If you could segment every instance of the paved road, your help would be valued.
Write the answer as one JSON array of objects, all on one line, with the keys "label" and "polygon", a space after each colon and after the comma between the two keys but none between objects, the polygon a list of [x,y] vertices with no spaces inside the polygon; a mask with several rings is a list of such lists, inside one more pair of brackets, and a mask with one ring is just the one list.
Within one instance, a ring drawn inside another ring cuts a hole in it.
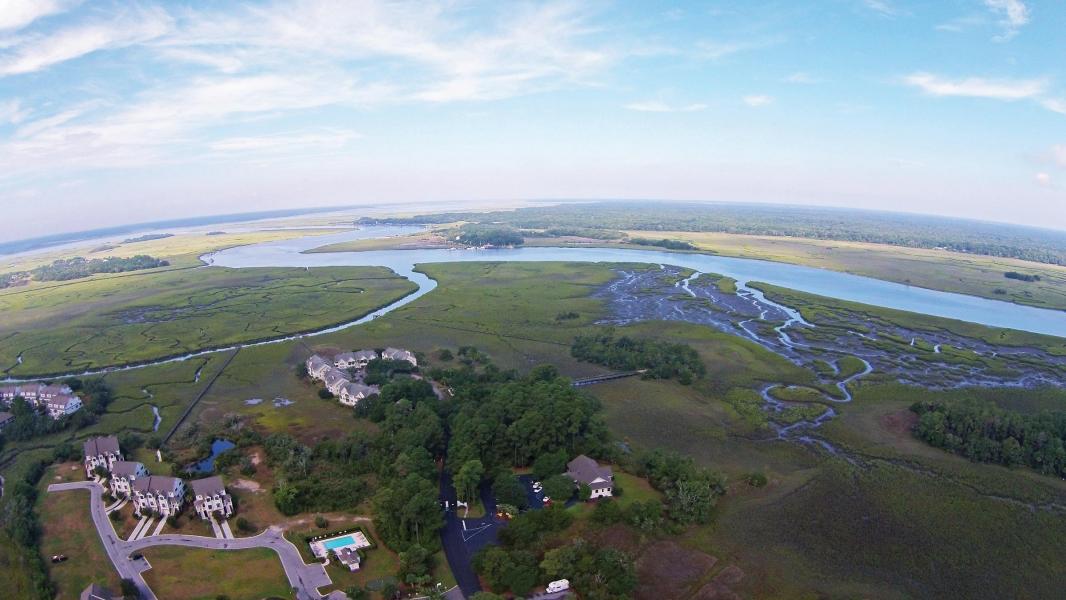
[{"label": "paved road", "polygon": [[155,596],[142,577],[142,572],[150,567],[143,559],[136,561],[130,559],[130,554],[142,551],[146,548],[162,545],[172,545],[221,550],[235,550],[257,548],[269,548],[278,554],[290,584],[298,593],[298,600],[317,600],[321,598],[318,588],[332,583],[322,564],[304,564],[297,547],[284,538],[280,529],[272,527],[255,537],[228,539],[220,539],[194,535],[174,534],[151,536],[134,541],[125,541],[118,537],[107,515],[103,499],[103,488],[94,482],[85,481],[49,485],[48,492],[87,489],[91,495],[91,514],[106,551],[121,578],[133,580],[145,600],[157,600]]},{"label": "paved road", "polygon": [[455,510],[456,494],[452,484],[450,472],[446,470],[441,475],[440,497],[442,501],[448,501],[450,508],[445,513],[445,524],[440,533],[445,556],[462,594],[468,597],[481,590],[480,584],[471,564],[473,554],[486,545],[497,542],[497,531],[501,524],[495,519],[496,503],[490,487],[484,484],[480,490],[481,498],[486,510],[486,515],[479,519],[460,519],[460,511]]}]

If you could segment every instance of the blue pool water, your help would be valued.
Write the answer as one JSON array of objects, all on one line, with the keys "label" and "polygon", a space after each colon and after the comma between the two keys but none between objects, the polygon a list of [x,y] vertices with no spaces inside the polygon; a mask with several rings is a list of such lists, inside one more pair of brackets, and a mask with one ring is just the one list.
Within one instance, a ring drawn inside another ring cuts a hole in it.
[{"label": "blue pool water", "polygon": [[343,547],[355,545],[355,539],[349,535],[343,537],[331,539],[323,543],[323,546],[328,550],[332,550]]}]

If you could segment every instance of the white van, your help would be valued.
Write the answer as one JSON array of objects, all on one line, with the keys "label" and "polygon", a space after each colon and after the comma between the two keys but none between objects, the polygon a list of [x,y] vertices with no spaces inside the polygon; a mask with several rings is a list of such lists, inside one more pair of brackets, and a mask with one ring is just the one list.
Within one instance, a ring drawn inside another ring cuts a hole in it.
[{"label": "white van", "polygon": [[554,593],[568,590],[570,587],[569,582],[566,578],[561,580],[553,581],[548,584],[546,590],[547,593]]}]

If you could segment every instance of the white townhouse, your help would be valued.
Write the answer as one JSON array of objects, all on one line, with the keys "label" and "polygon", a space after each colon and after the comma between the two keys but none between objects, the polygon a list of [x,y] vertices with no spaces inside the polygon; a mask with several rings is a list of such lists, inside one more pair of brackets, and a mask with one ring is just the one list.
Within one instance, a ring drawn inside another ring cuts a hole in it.
[{"label": "white townhouse", "polygon": [[338,368],[365,368],[370,361],[378,358],[378,353],[374,350],[359,350],[359,351],[340,353],[334,357],[334,365]]},{"label": "white townhouse", "polygon": [[83,406],[79,397],[72,395],[61,395],[46,399],[40,399],[38,406],[43,408],[52,419],[57,419],[72,414]]},{"label": "white townhouse", "polygon": [[359,383],[349,383],[341,387],[339,401],[343,404],[349,406],[354,406],[360,401],[371,395],[378,394],[380,389],[376,386],[371,386]]},{"label": "white townhouse", "polygon": [[308,358],[306,362],[306,365],[309,376],[313,379],[322,380],[326,372],[333,368],[333,366],[326,358],[316,354]]},{"label": "white townhouse", "polygon": [[134,509],[135,516],[140,516],[148,510],[160,516],[167,517],[178,514],[181,510],[184,501],[185,489],[184,483],[181,479],[167,476],[151,475],[139,478],[132,482]]},{"label": "white townhouse", "polygon": [[332,367],[325,374],[322,379],[325,387],[333,394],[339,396],[344,386],[350,384],[347,373]]},{"label": "white townhouse", "polygon": [[143,463],[135,461],[130,461],[118,460],[113,463],[111,467],[111,476],[109,482],[112,494],[117,497],[131,497],[133,489],[133,483],[138,479],[149,476],[149,472]]},{"label": "white townhouse", "polygon": [[192,490],[194,507],[197,513],[202,519],[207,520],[211,513],[217,513],[223,518],[229,518],[233,513],[233,505],[232,498],[225,490],[221,477],[216,476],[191,481],[190,486]]},{"label": "white townhouse", "polygon": [[413,366],[417,366],[417,360],[414,354],[407,350],[388,347],[383,351],[381,357],[386,360],[405,361],[409,362]]},{"label": "white townhouse", "polygon": [[123,456],[120,450],[117,437],[113,436],[92,437],[84,442],[83,449],[84,463],[87,477],[92,479],[95,468],[100,467],[110,472],[115,461],[123,461]]}]

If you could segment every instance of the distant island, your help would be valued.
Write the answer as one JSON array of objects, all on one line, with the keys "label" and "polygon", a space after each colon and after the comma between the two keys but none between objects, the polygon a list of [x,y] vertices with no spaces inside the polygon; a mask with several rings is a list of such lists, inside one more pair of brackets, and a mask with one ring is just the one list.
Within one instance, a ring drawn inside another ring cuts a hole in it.
[{"label": "distant island", "polygon": [[155,258],[147,255],[138,255],[127,258],[113,257],[90,259],[79,257],[57,260],[47,265],[43,265],[30,270],[0,274],[0,289],[28,283],[32,279],[38,281],[65,281],[84,278],[101,273],[116,273],[157,268],[169,266],[169,261]]},{"label": "distant island", "polygon": [[122,243],[133,243],[142,242],[173,237],[175,234],[167,233],[161,233],[157,234],[147,234],[131,238],[124,239]]}]

